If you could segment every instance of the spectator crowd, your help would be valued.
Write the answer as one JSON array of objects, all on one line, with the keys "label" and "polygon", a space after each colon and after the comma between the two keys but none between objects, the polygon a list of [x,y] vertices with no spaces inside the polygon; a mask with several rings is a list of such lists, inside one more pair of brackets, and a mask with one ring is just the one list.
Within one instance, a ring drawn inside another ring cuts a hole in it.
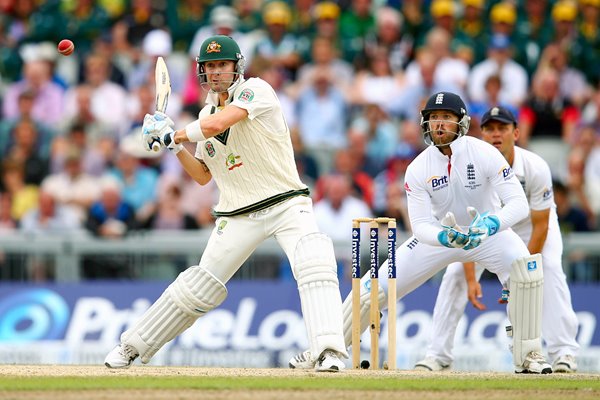
[{"label": "spectator crowd", "polygon": [[[215,221],[210,213],[218,195],[215,185],[200,186],[188,178],[172,154],[147,152],[140,141],[143,116],[154,111],[154,67],[157,56],[165,57],[173,85],[167,113],[179,127],[196,118],[207,94],[198,85],[195,60],[201,41],[213,34],[231,35],[239,44],[247,62],[246,75],[259,77],[271,83],[284,107],[302,180],[309,185],[322,230],[336,240],[345,240],[353,217],[374,215],[396,217],[402,230],[410,230],[406,213],[403,179],[407,165],[423,148],[419,112],[425,100],[436,91],[453,91],[465,99],[472,121],[469,135],[478,136],[481,115],[496,104],[510,108],[518,117],[521,136],[517,144],[538,153],[550,163],[556,181],[558,213],[563,231],[597,231],[600,226],[600,0],[294,0],[5,0],[0,3],[0,236],[18,230],[35,233],[86,231],[101,238],[119,238],[133,230],[206,229]],[[65,37],[75,42],[75,54],[65,57],[56,52],[56,44]],[[587,271],[586,280],[599,279]]]}]

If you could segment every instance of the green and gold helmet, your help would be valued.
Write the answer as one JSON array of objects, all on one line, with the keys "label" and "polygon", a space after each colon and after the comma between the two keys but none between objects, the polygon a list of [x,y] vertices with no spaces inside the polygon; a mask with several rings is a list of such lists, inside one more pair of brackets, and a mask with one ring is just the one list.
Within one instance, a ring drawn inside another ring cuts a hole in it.
[{"label": "green and gold helmet", "polygon": [[242,77],[243,77],[245,68],[245,59],[241,53],[239,46],[231,37],[223,35],[213,35],[215,36],[208,37],[202,44],[199,51],[199,55],[196,57],[198,77],[201,84],[206,82],[206,74],[204,68],[204,63],[210,61],[230,60],[236,63],[235,73]]},{"label": "green and gold helmet", "polygon": [[231,37],[223,35],[216,35],[208,38],[203,42],[199,51],[199,56],[195,59],[199,63],[203,63],[208,61],[223,60],[228,60],[237,61],[243,58],[239,46]]}]

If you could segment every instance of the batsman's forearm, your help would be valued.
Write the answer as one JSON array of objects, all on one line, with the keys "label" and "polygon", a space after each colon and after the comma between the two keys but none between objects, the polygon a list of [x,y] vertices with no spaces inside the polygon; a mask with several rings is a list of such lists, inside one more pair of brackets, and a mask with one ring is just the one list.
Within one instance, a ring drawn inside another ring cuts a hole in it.
[{"label": "batsman's forearm", "polygon": [[188,139],[185,129],[180,129],[182,130],[177,130],[173,136],[173,138],[176,144],[178,144],[191,141]]},{"label": "batsman's forearm", "polygon": [[206,121],[210,117],[206,117],[201,120],[196,120],[188,124],[183,130],[177,131],[176,135],[176,143],[185,142],[198,142],[203,141],[220,133],[226,129],[220,130],[219,126],[215,127],[214,124],[210,124],[212,120]]},{"label": "batsman's forearm", "polygon": [[204,163],[197,159],[190,153],[185,149],[177,153],[177,157],[181,164],[184,169],[192,179],[201,185],[205,185],[212,179],[212,175]]}]

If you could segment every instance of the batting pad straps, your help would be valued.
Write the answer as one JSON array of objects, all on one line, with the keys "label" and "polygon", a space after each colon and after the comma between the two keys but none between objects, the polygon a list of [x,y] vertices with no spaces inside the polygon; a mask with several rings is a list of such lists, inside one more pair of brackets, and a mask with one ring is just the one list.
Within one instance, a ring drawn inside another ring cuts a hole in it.
[{"label": "batting pad straps", "polygon": [[190,327],[198,318],[219,305],[224,301],[227,295],[227,290],[223,284],[208,271],[198,266],[193,266],[182,272],[160,297],[143,315],[136,323],[121,336],[121,342],[132,345],[138,350],[142,362],[147,363],[156,352],[165,344],[170,341]]},{"label": "batting pad straps", "polygon": [[293,267],[298,286],[302,310],[310,346],[311,354],[316,358],[326,349],[334,350],[343,356],[348,357],[344,343],[342,328],[342,305],[337,274],[337,266],[334,253],[333,245],[330,238],[321,233],[313,233],[300,238],[295,250]]},{"label": "batting pad straps", "polygon": [[510,274],[509,318],[512,325],[513,347],[513,361],[516,366],[522,366],[525,358],[530,351],[542,353],[541,336],[543,290],[543,279],[542,258],[540,254],[536,254],[520,258],[513,262]]},{"label": "batting pad straps", "polygon": [[[360,301],[360,332],[363,333],[369,325],[370,321],[370,306],[371,302],[370,289],[368,274],[361,280]],[[346,346],[350,346],[352,341],[352,298],[353,294],[351,291],[344,301],[342,306],[343,318],[343,326],[344,338]],[[382,285],[378,285],[378,303],[380,312],[386,305],[387,296]],[[396,290],[394,287],[392,290]]]}]

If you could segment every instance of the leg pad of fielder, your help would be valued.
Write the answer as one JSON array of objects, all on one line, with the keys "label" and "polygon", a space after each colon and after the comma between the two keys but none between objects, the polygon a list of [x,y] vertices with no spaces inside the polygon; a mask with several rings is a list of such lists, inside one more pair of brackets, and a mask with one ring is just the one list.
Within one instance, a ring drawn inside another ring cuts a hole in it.
[{"label": "leg pad of fielder", "polygon": [[[370,279],[361,279],[360,304],[360,333],[364,332],[370,324],[370,308],[371,302]],[[344,301],[342,307],[343,321],[344,339],[347,346],[350,346],[352,342],[352,292],[350,292]],[[384,289],[381,284],[378,287],[378,296],[379,310],[382,310],[386,304],[387,297]]]},{"label": "leg pad of fielder", "polygon": [[142,362],[147,363],[156,352],[165,344],[187,329],[201,316],[220,305],[227,296],[227,290],[223,283],[205,269],[198,266],[193,266],[181,273],[177,278],[163,293],[160,297],[131,328],[124,332],[121,337],[121,342],[129,344],[138,350]]},{"label": "leg pad of fielder", "polygon": [[304,236],[300,239],[296,247],[294,257],[294,274],[297,281],[302,311],[306,326],[312,358],[316,358],[326,349],[334,350],[344,356],[348,357],[343,339],[341,308],[342,304],[337,273],[337,266],[332,242],[329,237],[321,233],[313,233]]},{"label": "leg pad of fielder", "polygon": [[514,364],[518,366],[522,365],[528,353],[533,351],[541,353],[542,349],[541,340],[542,307],[543,295],[543,281],[542,258],[540,254],[535,254],[530,256],[519,258],[513,262],[510,274],[509,318],[512,325],[513,349],[513,356]]}]

